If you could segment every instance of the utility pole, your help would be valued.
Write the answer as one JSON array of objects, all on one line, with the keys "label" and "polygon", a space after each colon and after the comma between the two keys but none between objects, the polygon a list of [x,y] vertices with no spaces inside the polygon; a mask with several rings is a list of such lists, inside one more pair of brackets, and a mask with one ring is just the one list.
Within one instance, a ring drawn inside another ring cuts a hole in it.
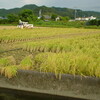
[{"label": "utility pole", "polygon": [[41,19],[42,15],[42,10],[40,8],[39,12],[39,16]]},{"label": "utility pole", "polygon": [[75,13],[74,17],[76,20],[77,14],[77,10],[75,8]]}]

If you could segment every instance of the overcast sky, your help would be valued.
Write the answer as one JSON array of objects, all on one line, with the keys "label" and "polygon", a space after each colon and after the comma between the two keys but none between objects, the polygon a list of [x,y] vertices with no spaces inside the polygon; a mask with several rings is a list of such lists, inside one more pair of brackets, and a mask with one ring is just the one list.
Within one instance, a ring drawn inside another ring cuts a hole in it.
[{"label": "overcast sky", "polygon": [[11,9],[9,8],[21,7],[27,4],[35,4],[39,6],[45,5],[46,6],[50,7],[54,6],[59,7],[74,8],[74,9],[77,8],[78,9],[91,11],[91,10],[95,11],[99,11],[100,13],[100,0],[0,0],[0,10],[2,8]]}]

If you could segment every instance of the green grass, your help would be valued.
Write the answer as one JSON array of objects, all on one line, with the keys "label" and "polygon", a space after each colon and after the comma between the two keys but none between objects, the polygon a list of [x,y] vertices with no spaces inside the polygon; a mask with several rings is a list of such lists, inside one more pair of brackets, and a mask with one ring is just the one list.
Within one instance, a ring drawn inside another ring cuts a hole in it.
[{"label": "green grass", "polygon": [[67,21],[46,21],[48,22],[43,21],[39,21],[34,23],[36,27],[37,26],[48,27],[62,27],[71,28],[69,27],[73,28],[77,28],[84,27],[85,23],[86,22],[74,21],[71,22]]}]

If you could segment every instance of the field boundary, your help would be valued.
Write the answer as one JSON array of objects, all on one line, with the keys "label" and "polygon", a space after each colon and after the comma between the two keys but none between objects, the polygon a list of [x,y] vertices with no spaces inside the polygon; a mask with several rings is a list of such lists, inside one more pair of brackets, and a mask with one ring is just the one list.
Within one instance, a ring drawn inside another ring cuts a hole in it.
[{"label": "field boundary", "polygon": [[0,52],[0,54],[8,52],[13,51],[21,50],[23,48],[19,48],[15,49],[12,49]]},{"label": "field boundary", "polygon": [[19,70],[18,73],[17,77],[11,78],[13,79],[8,79],[0,75],[0,87],[4,87],[6,88],[8,87],[12,89],[16,89],[21,90],[34,92],[41,93],[45,93],[53,95],[65,96],[69,97],[80,98],[91,100],[91,99],[95,100],[99,100],[100,96],[100,89],[98,89],[100,85],[99,82],[100,84],[100,80],[99,78],[87,77],[81,77],[77,75],[73,76],[74,75],[64,74],[63,74],[61,79],[57,79],[54,74],[50,73],[46,73],[40,72],[31,71]]}]

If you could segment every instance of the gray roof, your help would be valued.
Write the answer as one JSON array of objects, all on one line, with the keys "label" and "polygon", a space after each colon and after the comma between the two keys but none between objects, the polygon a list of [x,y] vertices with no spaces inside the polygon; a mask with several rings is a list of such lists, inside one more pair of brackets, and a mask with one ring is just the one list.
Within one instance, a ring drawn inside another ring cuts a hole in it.
[{"label": "gray roof", "polygon": [[46,18],[44,19],[51,19],[51,16],[47,15],[42,15]]}]

